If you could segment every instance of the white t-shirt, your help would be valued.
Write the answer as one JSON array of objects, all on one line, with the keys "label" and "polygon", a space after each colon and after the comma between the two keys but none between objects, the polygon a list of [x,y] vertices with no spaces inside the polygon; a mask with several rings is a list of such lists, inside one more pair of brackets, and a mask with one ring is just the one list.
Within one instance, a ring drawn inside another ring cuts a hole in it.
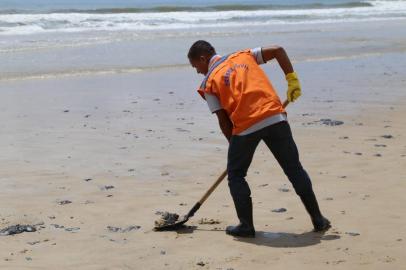
[{"label": "white t-shirt", "polygon": [[[278,123],[282,121],[287,121],[286,114],[282,113],[264,119],[257,123],[256,123],[245,130],[236,135],[238,136],[247,135],[259,130],[270,125]],[[213,113],[221,109],[222,109],[219,99],[214,95],[209,94],[205,92],[205,98],[207,102],[210,111]],[[251,53],[254,57],[259,65],[266,63],[263,59],[262,54],[262,47],[256,47],[258,48],[251,49]],[[210,60],[211,63],[215,57],[218,57],[218,55],[214,55]]]}]

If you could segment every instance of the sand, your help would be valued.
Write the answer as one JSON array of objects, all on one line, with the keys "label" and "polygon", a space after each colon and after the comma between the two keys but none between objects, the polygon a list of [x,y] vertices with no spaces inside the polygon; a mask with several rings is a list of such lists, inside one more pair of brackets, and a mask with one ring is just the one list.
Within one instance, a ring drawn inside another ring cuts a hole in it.
[{"label": "sand", "polygon": [[[0,269],[252,269],[404,269],[406,262],[404,254],[406,237],[405,196],[406,134],[406,44],[401,21],[370,24],[316,26],[317,31],[308,33],[326,43],[316,43],[320,53],[315,52],[312,44],[292,34],[293,25],[286,36],[277,36],[281,45],[292,44],[292,56],[303,86],[303,95],[298,102],[288,106],[289,118],[304,166],[310,175],[323,213],[331,220],[333,227],[324,234],[313,234],[310,220],[288,181],[265,145],[260,143],[247,178],[252,191],[257,238],[253,239],[238,239],[225,234],[225,227],[238,222],[225,179],[182,231],[174,232],[153,232],[157,210],[186,214],[223,171],[226,164],[227,143],[220,132],[217,123],[195,91],[200,79],[188,66],[169,67],[133,72],[61,76],[56,75],[34,78],[19,73],[19,79],[0,80],[0,229],[17,224],[39,224],[36,232],[25,232],[12,236],[0,236]],[[246,37],[236,35],[229,37],[215,37],[222,49],[236,47],[235,39],[244,47],[251,46]],[[274,63],[264,67],[283,97],[284,86],[280,71]],[[344,122],[340,125],[325,125],[321,119]],[[48,64],[38,68],[48,74]],[[331,38],[339,32],[347,38]],[[257,45],[263,45],[264,39],[258,38]],[[166,49],[185,40],[179,39]],[[272,212],[283,207],[286,211]]]}]

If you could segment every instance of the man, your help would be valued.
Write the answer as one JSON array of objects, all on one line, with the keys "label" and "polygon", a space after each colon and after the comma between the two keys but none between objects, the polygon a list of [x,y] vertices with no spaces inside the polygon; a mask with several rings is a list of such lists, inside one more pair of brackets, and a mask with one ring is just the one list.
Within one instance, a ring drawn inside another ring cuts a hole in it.
[{"label": "man", "polygon": [[298,78],[283,47],[275,46],[251,49],[236,52],[223,57],[217,55],[215,50],[208,41],[199,40],[194,43],[189,50],[188,57],[191,65],[198,73],[206,75],[198,91],[207,102],[210,110],[217,115],[221,130],[229,142],[227,169],[228,177],[228,183],[240,223],[236,226],[230,226],[226,227],[226,233],[234,236],[247,237],[255,237],[255,231],[253,222],[251,192],[245,178],[256,148],[260,141],[263,140],[275,157],[299,196],[311,218],[315,232],[324,231],[330,228],[330,222],[321,213],[312,187],[311,180],[299,161],[299,155],[287,120],[286,113],[277,94],[268,78],[259,65],[275,58],[284,72],[288,83],[287,100],[293,103],[301,94],[301,88]]}]

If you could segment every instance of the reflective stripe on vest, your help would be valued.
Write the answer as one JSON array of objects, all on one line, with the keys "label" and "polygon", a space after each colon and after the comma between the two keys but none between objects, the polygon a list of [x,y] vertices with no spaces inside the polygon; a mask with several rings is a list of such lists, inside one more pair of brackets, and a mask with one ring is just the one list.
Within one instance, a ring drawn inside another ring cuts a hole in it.
[{"label": "reflective stripe on vest", "polygon": [[231,54],[227,55],[222,57],[213,64],[210,68],[202,83],[201,84],[200,89],[206,89],[206,84],[209,77],[216,67],[217,67],[222,63],[227,60],[227,59]]}]

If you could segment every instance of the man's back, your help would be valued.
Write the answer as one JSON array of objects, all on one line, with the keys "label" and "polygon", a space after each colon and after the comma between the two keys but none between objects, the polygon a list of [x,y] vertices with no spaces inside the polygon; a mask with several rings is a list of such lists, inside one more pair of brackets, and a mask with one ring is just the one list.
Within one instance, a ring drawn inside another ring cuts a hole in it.
[{"label": "man's back", "polygon": [[206,77],[206,81],[201,88],[199,92],[214,95],[218,98],[223,109],[226,110],[230,118],[234,125],[233,134],[237,134],[266,118],[285,112],[278,96],[271,83],[262,69],[252,54],[251,50],[243,50],[217,60],[213,65],[215,68],[210,70]]}]

